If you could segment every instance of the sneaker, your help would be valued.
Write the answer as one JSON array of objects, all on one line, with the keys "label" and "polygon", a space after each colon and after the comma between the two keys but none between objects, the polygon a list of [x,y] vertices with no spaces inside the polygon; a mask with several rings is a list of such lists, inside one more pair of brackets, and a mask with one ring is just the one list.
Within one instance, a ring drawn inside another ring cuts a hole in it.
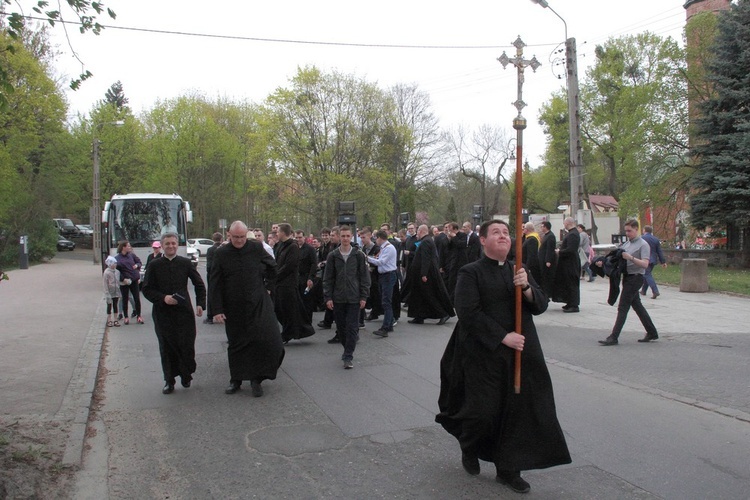
[{"label": "sneaker", "polygon": [[399,321],[394,320],[392,325],[393,327],[397,326],[398,322]]},{"label": "sneaker", "polygon": [[387,331],[386,331],[381,328],[382,329],[377,330],[372,332],[373,334],[384,338],[389,336]]},{"label": "sneaker", "polygon": [[344,369],[353,369],[354,366],[352,361],[350,360],[346,361],[344,361]]},{"label": "sneaker", "polygon": [[118,315],[118,320],[122,320],[123,319],[123,315],[124,314],[120,313]]},{"label": "sneaker", "polygon": [[131,318],[136,318],[138,316],[136,312],[135,311],[131,314]]}]

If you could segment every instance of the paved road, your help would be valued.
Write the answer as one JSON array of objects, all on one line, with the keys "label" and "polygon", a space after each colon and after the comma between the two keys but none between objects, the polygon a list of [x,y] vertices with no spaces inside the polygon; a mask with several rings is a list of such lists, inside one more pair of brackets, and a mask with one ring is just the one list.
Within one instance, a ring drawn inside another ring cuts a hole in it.
[{"label": "paved road", "polygon": [[[128,498],[137,496],[191,498],[475,498],[515,496],[495,483],[493,467],[486,463],[481,477],[471,478],[461,470],[457,442],[434,423],[439,380],[438,361],[454,325],[409,325],[402,320],[395,335],[383,340],[368,333],[378,325],[369,323],[355,354],[355,370],[342,370],[339,347],[326,344],[330,331],[290,345],[278,380],[265,383],[266,395],[256,400],[245,390],[231,397],[222,393],[228,380],[223,327],[199,325],[198,370],[193,387],[168,396],[160,395],[161,381],[156,342],[150,325],[117,329],[109,334],[104,406],[97,415],[97,443],[91,443],[108,462],[106,468],[93,465],[79,484],[79,493],[93,491],[91,498]],[[603,348],[595,341],[606,336],[617,311],[604,303],[608,287],[602,281],[583,285],[583,313],[563,314],[555,304],[538,322],[556,389],[559,415],[575,461],[569,466],[527,473],[534,498],[744,498],[750,486],[750,416],[747,412],[749,335],[739,330],[747,323],[749,300],[708,294],[687,295],[668,288],[657,301],[646,301],[663,338],[650,346],[635,342],[643,335],[635,317],[626,326],[620,347]],[[719,315],[715,322],[699,312],[709,310]]]},{"label": "paved road", "polygon": [[[290,344],[278,380],[265,383],[266,396],[254,399],[246,389],[231,397],[222,393],[228,379],[223,327],[199,324],[198,369],[193,387],[164,397],[156,342],[148,309],[146,325],[122,327],[105,332],[98,269],[90,263],[90,253],[75,251],[46,264],[11,272],[11,281],[0,284],[0,362],[5,369],[0,377],[0,416],[41,415],[71,427],[66,460],[78,463],[100,351],[106,368],[100,377],[103,401],[95,408],[88,428],[84,466],[77,478],[75,498],[311,498],[334,497],[373,498],[475,498],[516,496],[493,482],[493,468],[485,463],[480,477],[468,477],[460,467],[457,442],[434,423],[438,385],[438,361],[455,321],[445,326],[399,324],[395,335],[383,340],[368,333],[378,326],[369,323],[355,354],[355,370],[341,368],[340,347],[326,344],[330,331]],[[643,334],[635,316],[627,323],[619,346],[606,348],[595,343],[609,333],[616,311],[604,303],[608,286],[601,281],[582,284],[582,313],[564,315],[555,304],[537,322],[555,386],[559,416],[575,461],[568,466],[525,474],[532,485],[531,498],[747,498],[750,487],[750,428],[749,299],[711,294],[684,294],[666,287],[657,301],[645,299],[662,340],[646,345],[635,342]]]}]

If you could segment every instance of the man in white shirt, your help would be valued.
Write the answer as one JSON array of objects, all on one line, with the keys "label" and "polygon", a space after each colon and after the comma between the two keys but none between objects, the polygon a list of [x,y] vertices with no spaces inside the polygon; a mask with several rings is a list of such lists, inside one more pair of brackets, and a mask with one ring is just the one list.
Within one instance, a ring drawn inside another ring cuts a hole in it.
[{"label": "man in white shirt", "polygon": [[380,252],[377,257],[367,256],[368,262],[378,267],[378,275],[381,297],[381,305],[384,312],[383,324],[380,329],[372,333],[381,337],[388,337],[389,332],[393,332],[393,325],[394,319],[392,299],[397,277],[397,253],[395,248],[388,240],[388,234],[382,229],[376,232],[376,242],[380,247]]}]

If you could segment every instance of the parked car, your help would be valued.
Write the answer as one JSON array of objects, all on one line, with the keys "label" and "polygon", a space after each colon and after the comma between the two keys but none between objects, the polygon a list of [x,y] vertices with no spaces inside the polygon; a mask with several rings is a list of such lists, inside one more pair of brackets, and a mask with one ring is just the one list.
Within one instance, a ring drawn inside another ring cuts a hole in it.
[{"label": "parked car", "polygon": [[90,225],[84,224],[77,224],[76,226],[83,236],[92,236],[93,234],[93,229]]},{"label": "parked car", "polygon": [[76,245],[74,242],[67,239],[61,235],[58,235],[57,248],[58,251],[62,251],[67,250],[73,251]]},{"label": "parked car", "polygon": [[199,256],[205,256],[209,248],[213,246],[214,243],[213,240],[206,238],[198,238],[192,239],[192,238],[187,240],[187,246],[190,248],[194,248],[199,251]]},{"label": "parked car", "polygon": [[57,229],[59,234],[67,238],[74,237],[81,237],[81,232],[72,221],[71,219],[60,218],[56,218],[52,219],[56,229]]}]

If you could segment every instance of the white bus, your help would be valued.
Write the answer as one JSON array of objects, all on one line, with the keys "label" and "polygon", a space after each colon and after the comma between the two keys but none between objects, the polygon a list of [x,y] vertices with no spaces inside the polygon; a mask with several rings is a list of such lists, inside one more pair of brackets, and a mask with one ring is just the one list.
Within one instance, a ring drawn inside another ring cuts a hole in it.
[{"label": "white bus", "polygon": [[188,256],[187,242],[188,236],[187,223],[192,222],[192,213],[189,202],[185,201],[177,194],[132,193],[121,195],[115,194],[110,201],[106,202],[102,214],[102,263],[110,255],[116,255],[118,243],[124,240],[129,241],[134,251],[144,264],[151,251],[153,241],[160,240],[162,233],[171,232],[177,233],[179,242],[178,255]]}]

